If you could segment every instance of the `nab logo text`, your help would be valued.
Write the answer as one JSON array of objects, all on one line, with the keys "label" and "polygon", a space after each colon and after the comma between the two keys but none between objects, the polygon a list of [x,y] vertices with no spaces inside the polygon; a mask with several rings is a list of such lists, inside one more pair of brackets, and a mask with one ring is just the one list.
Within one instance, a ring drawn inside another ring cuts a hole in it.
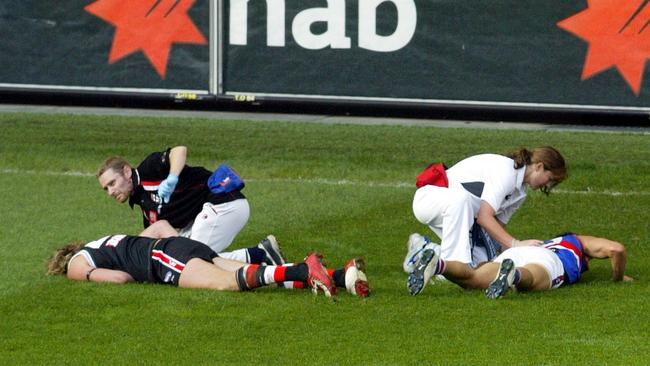
[{"label": "nab logo text", "polygon": [[[391,52],[396,51],[406,46],[414,35],[417,23],[417,11],[414,0],[358,0],[359,11],[358,30],[358,47],[379,52]],[[346,0],[327,0],[327,7],[309,8],[298,13],[293,20],[291,30],[294,39],[298,45],[306,49],[315,50],[331,47],[333,49],[351,49],[351,39],[345,35],[346,9]],[[274,47],[285,47],[286,38],[285,33],[285,0],[266,0],[267,18],[267,46]],[[229,44],[234,45],[247,45],[248,17],[248,0],[230,0]],[[397,9],[397,24],[392,34],[386,36],[377,34],[377,27],[378,7],[385,2],[391,2]],[[312,24],[319,22],[327,23],[327,30],[320,34],[314,34],[311,30]]]}]

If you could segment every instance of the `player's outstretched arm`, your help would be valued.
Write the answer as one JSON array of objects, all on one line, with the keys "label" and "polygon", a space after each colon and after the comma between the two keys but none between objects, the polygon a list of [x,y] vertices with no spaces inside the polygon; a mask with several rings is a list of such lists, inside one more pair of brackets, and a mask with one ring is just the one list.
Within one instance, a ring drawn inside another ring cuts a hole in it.
[{"label": "player's outstretched arm", "polygon": [[585,254],[590,257],[602,259],[609,258],[611,259],[612,274],[612,281],[632,281],[631,277],[625,275],[625,269],[627,261],[627,254],[625,248],[621,243],[608,239],[590,236],[578,235],[578,237],[584,248]]},{"label": "player's outstretched arm", "polygon": [[118,283],[120,284],[130,282],[134,282],[134,279],[127,272],[116,270],[92,267],[83,256],[77,256],[68,265],[67,276],[69,279],[81,281],[103,282]]}]

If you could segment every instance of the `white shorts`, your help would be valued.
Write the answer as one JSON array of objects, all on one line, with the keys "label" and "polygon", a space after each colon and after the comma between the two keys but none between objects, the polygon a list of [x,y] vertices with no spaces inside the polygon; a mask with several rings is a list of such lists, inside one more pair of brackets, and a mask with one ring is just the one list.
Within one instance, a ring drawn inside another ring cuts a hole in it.
[{"label": "white shorts", "polygon": [[478,210],[480,201],[472,198],[470,193],[461,188],[448,188],[429,185],[420,188],[415,192],[413,203],[413,212],[417,220],[426,225],[441,239],[441,257],[446,260],[466,263],[473,267],[487,258],[487,254],[473,253],[470,240],[469,233],[474,222],[474,218]]},{"label": "white shorts", "polygon": [[512,259],[516,267],[522,267],[528,264],[536,264],[541,266],[546,270],[549,275],[550,281],[550,288],[556,288],[561,286],[564,281],[564,267],[559,257],[551,250],[543,247],[531,246],[526,246],[524,247],[515,247],[506,250],[493,260],[500,263],[500,262],[507,258]]},{"label": "white shorts", "polygon": [[223,252],[232,242],[236,236],[243,228],[249,219],[250,211],[249,205],[247,199],[238,199],[233,201],[220,204],[205,203],[201,212],[196,216],[194,221],[178,231],[180,236],[189,238],[204,243],[217,253]]}]

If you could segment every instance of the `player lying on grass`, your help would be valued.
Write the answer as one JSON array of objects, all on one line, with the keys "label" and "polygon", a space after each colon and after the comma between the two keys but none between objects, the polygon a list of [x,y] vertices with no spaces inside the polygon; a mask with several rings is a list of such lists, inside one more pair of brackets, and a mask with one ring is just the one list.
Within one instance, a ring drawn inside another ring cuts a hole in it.
[{"label": "player lying on grass", "polygon": [[160,283],[189,288],[199,288],[230,291],[244,291],[276,283],[284,283],[289,287],[310,287],[315,291],[322,290],[328,298],[336,294],[336,286],[347,287],[349,291],[363,297],[369,294],[367,281],[363,272],[363,261],[356,259],[351,260],[344,268],[334,271],[329,271],[323,266],[321,255],[313,253],[307,256],[304,262],[290,265],[263,265],[249,264],[222,258],[207,246],[197,241],[181,237],[173,237],[158,239],[138,236],[112,235],[87,243],[71,243],[56,251],[48,263],[48,274],[64,274],[71,280],[115,283],[144,282]]},{"label": "player lying on grass", "polygon": [[[276,238],[272,235],[267,235],[256,247],[237,249],[224,256],[223,253],[218,253],[220,257],[231,258],[246,258],[242,262],[257,264],[284,265],[287,261]],[[367,297],[370,291],[365,273],[365,261],[361,258],[355,258],[350,260],[342,270],[327,269],[328,274],[333,278],[336,286],[346,288],[350,293],[363,297]],[[159,220],[151,225],[143,231],[139,235],[157,239],[178,236],[178,231],[166,220]],[[304,287],[305,283],[299,282],[290,282],[281,284],[281,286],[291,288],[295,287],[300,288]]]},{"label": "player lying on grass", "polygon": [[540,246],[515,247],[507,249],[492,261],[474,269],[440,259],[440,246],[433,243],[426,243],[420,252],[415,254],[414,263],[409,274],[407,285],[410,293],[414,295],[419,294],[434,275],[442,275],[464,288],[486,289],[485,293],[488,298],[494,299],[502,297],[509,289],[514,288],[520,291],[539,291],[576,283],[588,268],[589,258],[605,259],[610,258],[613,281],[632,281],[633,279],[625,274],[627,258],[625,247],[620,243],[604,238],[568,233],[547,241]]}]

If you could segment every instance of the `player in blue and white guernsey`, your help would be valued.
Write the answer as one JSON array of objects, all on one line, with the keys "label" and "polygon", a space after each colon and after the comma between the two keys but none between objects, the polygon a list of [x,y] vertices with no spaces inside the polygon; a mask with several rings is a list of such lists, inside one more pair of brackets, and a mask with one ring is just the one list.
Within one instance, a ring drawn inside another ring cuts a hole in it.
[{"label": "player in blue and white guernsey", "polygon": [[526,246],[507,249],[492,261],[474,269],[441,259],[434,254],[435,248],[428,248],[417,262],[416,267],[421,268],[421,282],[429,281],[434,275],[441,274],[450,278],[467,278],[472,280],[465,282],[455,282],[465,288],[485,289],[486,297],[493,299],[500,298],[513,288],[522,291],[537,291],[551,289],[576,283],[589,268],[589,259],[611,259],[612,281],[632,281],[633,279],[625,274],[627,255],[625,248],[621,243],[605,238],[567,233],[546,241],[540,246]]},{"label": "player in blue and white guernsey", "polygon": [[506,294],[509,289],[514,288],[520,291],[536,291],[557,288],[561,286],[573,284],[579,281],[583,273],[589,269],[589,258],[605,259],[609,258],[611,262],[612,280],[630,282],[633,278],[625,274],[627,255],[625,248],[621,243],[604,238],[568,233],[547,241],[541,247],[520,247],[509,249],[495,259],[495,263],[500,263],[497,273],[485,292],[487,297],[493,299],[499,298]]},{"label": "player in blue and white guernsey", "polygon": [[[417,190],[413,199],[413,212],[417,220],[431,229],[441,240],[435,255],[450,263],[462,264],[470,269],[476,268],[482,263],[494,259],[501,251],[511,247],[535,245],[540,245],[542,241],[534,239],[519,240],[506,231],[506,226],[515,212],[525,200],[529,189],[541,191],[548,194],[551,189],[566,178],[566,168],[563,156],[554,147],[542,146],[530,151],[522,148],[507,156],[492,154],[483,154],[472,156],[462,160],[447,170],[448,186],[424,185]],[[419,282],[422,273],[412,273],[416,268],[412,265],[422,253],[421,249],[427,245],[421,235],[411,235],[407,244],[407,255],[404,262],[404,268],[409,274],[407,284],[410,294],[417,295],[427,284]],[[455,282],[461,282],[471,287],[473,278],[455,277],[451,274],[446,278]]]},{"label": "player in blue and white guernsey", "polygon": [[160,220],[167,220],[182,236],[202,242],[224,257],[241,261],[247,261],[244,257],[223,253],[247,223],[250,213],[248,201],[239,190],[221,194],[214,194],[208,187],[207,182],[212,172],[202,167],[186,166],[187,150],[186,146],[177,146],[161,152],[155,152],[146,157],[135,169],[124,159],[118,156],[109,157],[100,166],[96,175],[98,181],[107,194],[121,203],[128,202],[131,207],[137,205],[142,209],[143,223],[145,228]]},{"label": "player in blue and white guernsey", "polygon": [[320,290],[330,297],[335,295],[337,286],[345,288],[350,292],[360,297],[368,296],[369,292],[368,283],[356,260],[352,260],[343,268],[336,270],[329,270],[323,266],[321,255],[312,253],[302,263],[279,265],[265,265],[249,264],[222,258],[207,246],[197,241],[182,237],[172,237],[160,239],[137,236],[119,235],[111,235],[86,243],[71,243],[56,251],[48,263],[48,274],[61,274],[72,280],[115,283],[142,282],[168,284],[180,287],[236,291],[244,291],[272,284],[284,284],[284,287],[301,288],[310,287],[316,292]]}]

